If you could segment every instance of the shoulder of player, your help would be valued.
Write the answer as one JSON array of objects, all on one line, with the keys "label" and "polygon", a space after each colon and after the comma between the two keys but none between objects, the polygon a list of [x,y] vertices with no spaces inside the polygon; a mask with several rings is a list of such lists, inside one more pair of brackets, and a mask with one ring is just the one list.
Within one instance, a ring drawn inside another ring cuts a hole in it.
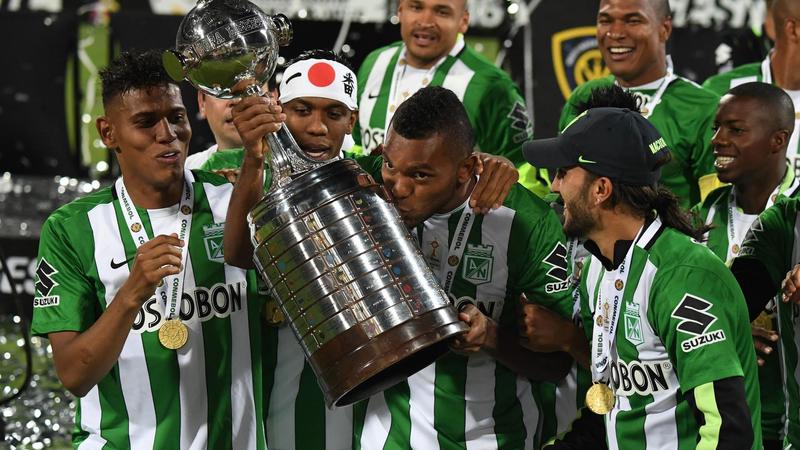
[{"label": "shoulder of player", "polygon": [[697,205],[692,209],[704,216],[713,205],[723,200],[727,199],[732,189],[732,185],[726,185],[717,188],[711,191],[702,202]]},{"label": "shoulder of player", "polygon": [[701,86],[693,81],[683,77],[679,77],[668,86],[668,91],[671,95],[669,97],[665,96],[663,101],[667,101],[668,99],[679,100],[685,103],[689,103],[709,107],[716,109],[720,96],[714,92]]},{"label": "shoulder of player", "polygon": [[380,55],[384,52],[388,50],[395,50],[403,45],[402,41],[397,41],[387,45],[379,48],[370,52],[366,57],[359,68],[357,73],[357,77],[359,81],[366,81],[365,77],[369,74],[363,73],[370,70],[371,70],[375,62]]},{"label": "shoulder of player", "polygon": [[457,59],[474,72],[473,80],[485,80],[495,82],[513,83],[509,74],[488,60],[484,56],[468,46],[464,46],[466,47],[458,54]]},{"label": "shoulder of player", "polygon": [[228,184],[231,184],[226,178],[222,176],[212,172],[204,170],[195,169],[191,171],[195,178],[195,184],[198,183],[209,184],[213,186],[220,186]]},{"label": "shoulder of player", "polygon": [[730,70],[710,77],[703,82],[703,87],[708,89],[720,95],[722,95],[729,90],[731,81],[735,79],[750,76],[759,76],[761,62],[755,62],[738,66]]},{"label": "shoulder of player", "polygon": [[666,228],[648,251],[648,259],[657,269],[654,285],[656,280],[682,282],[679,280],[689,274],[699,280],[712,275],[717,278],[735,283],[729,270],[719,258],[703,244],[699,243],[677,230]]},{"label": "shoulder of player", "polygon": [[532,231],[539,227],[546,222],[551,221],[555,224],[560,223],[556,214],[550,206],[543,200],[520,184],[516,183],[510,191],[498,213],[509,212],[513,212],[514,221],[515,227],[523,227],[528,230]]},{"label": "shoulder of player", "polygon": [[590,80],[580,85],[574,89],[567,102],[573,103],[582,101],[589,97],[592,90],[601,87],[607,87],[613,85],[615,81],[613,74],[605,77]]}]

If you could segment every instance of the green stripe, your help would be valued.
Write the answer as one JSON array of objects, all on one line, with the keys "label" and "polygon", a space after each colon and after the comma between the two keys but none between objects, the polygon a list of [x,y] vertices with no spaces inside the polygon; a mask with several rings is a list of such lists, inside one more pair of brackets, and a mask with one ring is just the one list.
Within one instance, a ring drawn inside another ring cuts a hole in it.
[{"label": "green stripe", "polygon": [[451,55],[448,55],[443,63],[437,68],[431,81],[429,86],[442,86],[447,75],[452,67],[459,59]]},{"label": "green stripe", "polygon": [[718,446],[718,439],[722,420],[716,404],[713,381],[696,387],[694,394],[698,410],[703,413],[705,420],[705,424],[699,429],[699,433],[701,440],[697,446],[697,450],[715,450]]},{"label": "green stripe", "polygon": [[403,382],[395,386],[384,392],[384,397],[390,412],[391,422],[387,440],[384,446],[384,450],[407,450],[411,448],[410,443],[411,426],[410,415],[410,389],[407,382]]},{"label": "green stripe", "polygon": [[434,411],[434,428],[437,432],[440,450],[457,450],[465,449],[466,406],[465,391],[468,358],[450,352],[435,362]]},{"label": "green stripe", "polygon": [[[175,380],[180,380],[180,372],[176,353],[165,349],[159,341],[157,331],[141,333],[144,356],[147,368],[155,415],[157,425],[154,438],[154,447],[159,448],[175,448],[180,447],[180,393],[176,386],[162,382],[166,379]],[[132,267],[136,249],[131,233],[126,230],[120,230],[129,266]],[[148,212],[144,209],[136,208],[149,239],[153,239],[155,235]],[[118,202],[114,205],[117,207],[117,224],[126,224],[121,207]]]},{"label": "green stripe", "polygon": [[534,387],[538,392],[537,406],[539,407],[542,417],[542,421],[539,432],[543,440],[548,440],[556,435],[558,427],[558,423],[556,411],[556,385],[549,382],[534,383]]},{"label": "green stripe", "polygon": [[[229,448],[232,444],[232,413],[230,388],[232,381],[232,356],[231,341],[232,337],[230,320],[213,318],[202,323],[202,329],[204,344],[206,379],[206,390],[208,410],[208,448]],[[196,203],[189,245],[189,253],[194,269],[196,285],[209,287],[225,281],[224,270],[200,270],[204,266],[218,263],[208,262],[204,245],[203,226],[213,223],[213,215],[207,201],[203,183],[194,183]]]},{"label": "green stripe", "polygon": [[[326,409],[322,393],[317,383],[316,378],[309,364],[305,361],[300,377],[298,393],[295,402],[295,445],[297,449],[319,449],[324,450],[326,430],[325,413]],[[347,432],[347,430],[340,430],[340,432]],[[310,428],[314,432],[309,432]]]},{"label": "green stripe", "polygon": [[395,52],[390,61],[384,76],[378,96],[369,122],[371,127],[383,129],[387,127],[386,118],[391,86],[395,67],[398,61],[400,52],[399,46],[395,51]]},{"label": "green stripe", "polygon": [[517,376],[501,364],[496,362],[495,367],[495,405],[493,411],[495,422],[494,430],[496,435],[498,448],[503,449],[521,449],[525,447],[526,432],[523,411],[516,392],[517,384]]}]

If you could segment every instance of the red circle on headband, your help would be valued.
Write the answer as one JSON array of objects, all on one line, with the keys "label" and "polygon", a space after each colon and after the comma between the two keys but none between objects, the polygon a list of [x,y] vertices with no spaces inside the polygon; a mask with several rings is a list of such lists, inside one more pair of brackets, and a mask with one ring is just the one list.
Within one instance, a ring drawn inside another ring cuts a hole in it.
[{"label": "red circle on headband", "polygon": [[327,63],[323,62],[318,62],[311,66],[308,72],[308,80],[314,85],[318,87],[325,87],[331,85],[335,79],[335,71],[333,67]]}]

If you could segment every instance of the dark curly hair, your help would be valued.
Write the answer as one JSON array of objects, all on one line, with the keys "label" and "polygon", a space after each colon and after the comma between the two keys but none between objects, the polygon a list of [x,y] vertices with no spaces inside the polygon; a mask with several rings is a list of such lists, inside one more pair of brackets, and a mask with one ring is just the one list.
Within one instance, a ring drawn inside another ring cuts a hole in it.
[{"label": "dark curly hair", "polygon": [[445,88],[434,86],[429,86],[421,89],[400,105],[393,116],[390,126],[396,133],[405,138],[416,140],[429,138],[436,134],[443,134],[451,150],[457,154],[469,155],[473,150],[475,143],[475,135],[463,104],[453,92]]},{"label": "dark curly hair", "polygon": [[296,62],[311,59],[320,59],[334,61],[339,63],[351,70],[355,72],[351,62],[347,57],[340,53],[336,53],[330,50],[320,49],[312,49],[301,53],[301,54],[289,61],[284,67],[288,67]]},{"label": "dark curly hair", "polygon": [[115,59],[104,69],[100,71],[100,75],[102,83],[102,99],[105,106],[115,97],[131,90],[154,86],[164,86],[168,84],[179,85],[169,77],[162,64],[162,51],[153,49],[144,51],[132,50],[123,52],[119,57]]}]

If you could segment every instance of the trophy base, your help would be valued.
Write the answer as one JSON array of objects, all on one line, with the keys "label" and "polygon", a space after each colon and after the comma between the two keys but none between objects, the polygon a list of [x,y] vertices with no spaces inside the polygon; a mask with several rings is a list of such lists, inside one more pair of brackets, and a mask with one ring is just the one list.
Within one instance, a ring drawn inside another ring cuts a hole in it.
[{"label": "trophy base", "polygon": [[318,378],[327,406],[344,406],[360,401],[397,384],[435,361],[449,351],[446,340],[467,331],[468,327],[458,320],[457,313],[450,307],[444,307],[418,316],[371,339],[358,327],[353,327],[326,344],[310,357],[309,361],[317,374],[324,374]]}]

